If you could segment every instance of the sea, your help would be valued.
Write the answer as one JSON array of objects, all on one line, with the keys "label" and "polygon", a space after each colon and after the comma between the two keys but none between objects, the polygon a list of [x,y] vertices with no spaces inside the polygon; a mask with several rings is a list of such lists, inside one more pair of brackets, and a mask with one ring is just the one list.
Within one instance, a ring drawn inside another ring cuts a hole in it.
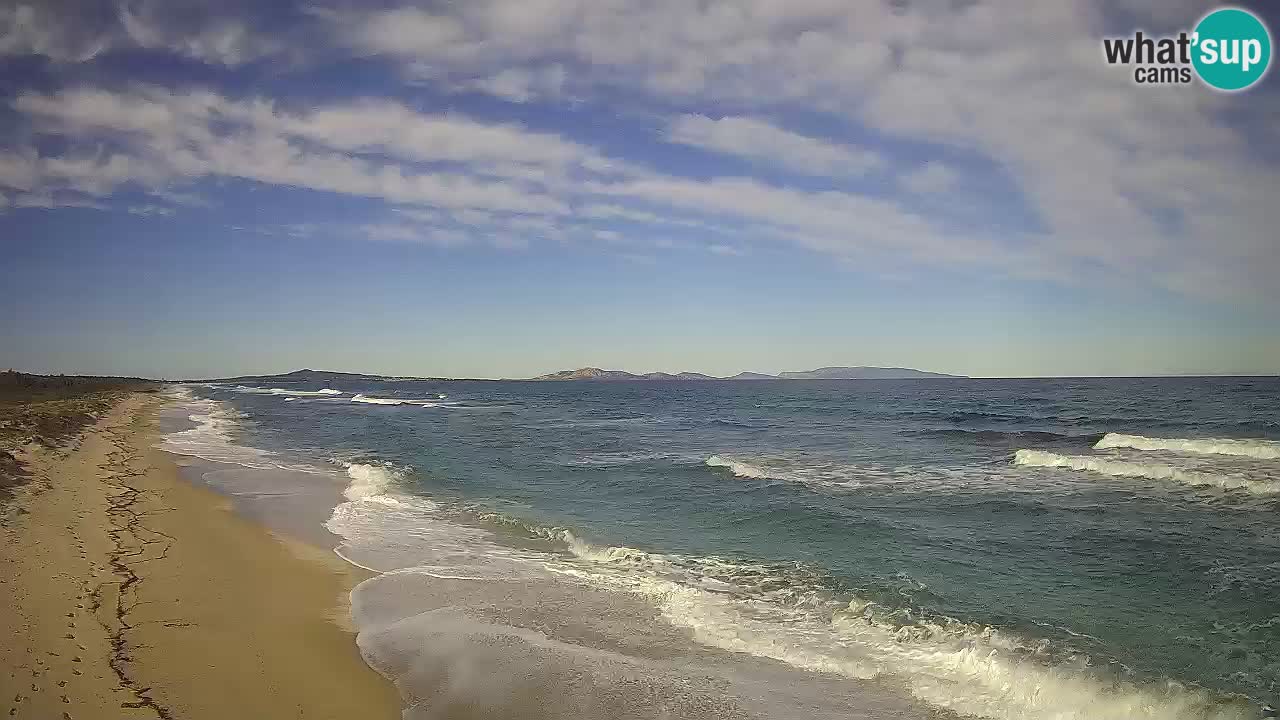
[{"label": "sea", "polygon": [[1276,717],[1280,702],[1280,378],[1229,378],[595,382],[352,380],[312,383],[190,384],[172,387],[160,446],[177,455],[190,478],[230,495],[240,511],[375,573],[351,592],[351,611],[363,658],[400,688],[407,719],[448,718],[994,718],[1014,720],[1219,720]]}]

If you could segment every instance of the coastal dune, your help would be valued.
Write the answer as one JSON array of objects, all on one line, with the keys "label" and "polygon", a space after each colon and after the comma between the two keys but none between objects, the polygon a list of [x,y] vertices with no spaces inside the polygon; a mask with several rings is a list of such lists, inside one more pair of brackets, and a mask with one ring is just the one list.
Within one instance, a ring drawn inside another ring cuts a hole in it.
[{"label": "coastal dune", "polygon": [[233,513],[226,498],[184,481],[167,455],[155,448],[154,413],[162,400],[142,393],[127,396],[68,448],[52,449],[29,446],[17,453],[31,479],[4,505],[0,528],[0,670],[0,716],[24,718],[389,718],[399,717],[400,701],[392,686],[363,663],[347,625],[347,592],[367,575],[325,551],[285,540]]}]

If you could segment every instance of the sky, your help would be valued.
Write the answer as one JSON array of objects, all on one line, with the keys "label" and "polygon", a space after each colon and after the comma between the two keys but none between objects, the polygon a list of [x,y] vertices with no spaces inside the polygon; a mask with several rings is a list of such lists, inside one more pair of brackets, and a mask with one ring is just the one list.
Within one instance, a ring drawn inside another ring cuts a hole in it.
[{"label": "sky", "polygon": [[[1083,2],[865,0],[470,0],[455,2],[255,2],[0,0],[0,366],[35,372],[207,377],[313,368],[425,376],[520,377],[587,365],[636,371],[773,372],[831,365],[901,366],[978,376],[1280,373],[1280,95],[1274,71],[1247,92],[1223,93],[1201,85],[1143,87],[1102,59],[1102,37],[1189,30],[1213,6],[1184,0]],[[1265,4],[1249,6],[1276,29],[1280,12]]]}]

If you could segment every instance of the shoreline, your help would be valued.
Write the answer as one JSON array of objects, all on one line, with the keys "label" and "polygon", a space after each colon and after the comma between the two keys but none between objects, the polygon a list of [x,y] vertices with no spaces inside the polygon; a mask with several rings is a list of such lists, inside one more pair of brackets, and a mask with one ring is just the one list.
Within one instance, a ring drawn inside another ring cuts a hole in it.
[{"label": "shoreline", "polygon": [[123,398],[74,441],[58,449],[26,448],[18,455],[31,479],[13,493],[0,528],[0,599],[10,618],[0,630],[0,711],[19,718],[222,718],[238,715],[278,718],[399,717],[402,705],[394,686],[363,662],[349,622],[349,591],[368,575],[331,553],[279,535],[234,512],[229,498],[183,479],[172,455],[155,447],[161,398],[134,393]]}]

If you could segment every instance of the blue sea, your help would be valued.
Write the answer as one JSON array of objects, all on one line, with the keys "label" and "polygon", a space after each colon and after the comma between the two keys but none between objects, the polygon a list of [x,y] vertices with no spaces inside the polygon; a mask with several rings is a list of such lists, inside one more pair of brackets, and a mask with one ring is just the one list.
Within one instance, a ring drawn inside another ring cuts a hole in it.
[{"label": "blue sea", "polygon": [[232,495],[243,510],[378,573],[351,594],[363,657],[401,689],[408,718],[923,718],[964,716],[1026,720],[1272,718],[1280,704],[1280,378],[1165,378],[1152,379],[656,382],[335,381],[331,384],[187,385],[175,389],[162,446],[185,457],[193,477]]}]

